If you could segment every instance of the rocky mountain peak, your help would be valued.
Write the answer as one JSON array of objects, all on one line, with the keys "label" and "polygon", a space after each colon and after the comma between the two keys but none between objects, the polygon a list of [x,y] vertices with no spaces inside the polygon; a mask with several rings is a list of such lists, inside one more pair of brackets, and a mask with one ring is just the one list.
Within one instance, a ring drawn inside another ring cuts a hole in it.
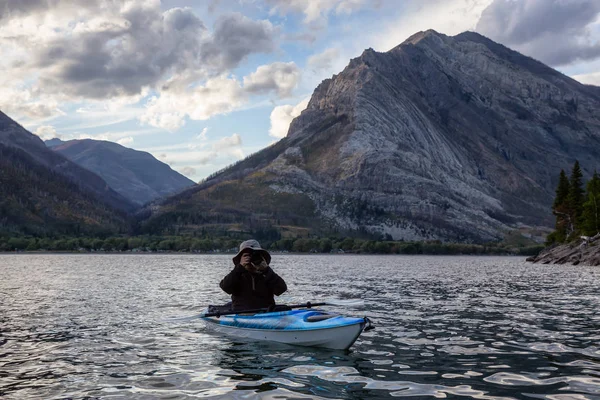
[{"label": "rocky mountain peak", "polygon": [[[291,124],[285,139],[221,175],[229,176],[236,170],[236,177],[278,195],[301,195],[311,200],[317,220],[313,224],[337,230],[360,230],[390,235],[396,239],[487,240],[499,239],[510,229],[549,227],[553,222],[550,208],[559,169],[568,169],[577,158],[586,174],[592,173],[600,156],[600,103],[598,88],[583,85],[540,63],[470,31],[452,37],[431,30],[418,33],[385,54],[367,49],[338,74],[322,82],[315,90],[307,108]],[[199,191],[216,189],[207,181]],[[218,177],[213,185],[224,182]]]},{"label": "rocky mountain peak", "polygon": [[441,42],[445,38],[447,38],[447,36],[439,33],[433,29],[429,29],[429,30],[417,32],[411,36],[398,46],[392,50],[392,51],[401,47],[409,44],[416,45],[422,42],[426,42],[430,43],[435,42]]}]

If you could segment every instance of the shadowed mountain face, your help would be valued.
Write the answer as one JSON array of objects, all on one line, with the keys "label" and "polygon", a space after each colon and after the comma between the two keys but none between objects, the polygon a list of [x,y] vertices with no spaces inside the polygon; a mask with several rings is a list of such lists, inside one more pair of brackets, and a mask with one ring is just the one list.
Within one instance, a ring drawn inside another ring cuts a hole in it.
[{"label": "shadowed mountain face", "polygon": [[81,166],[97,174],[105,180],[111,188],[134,203],[141,205],[161,197],[171,195],[195,184],[193,181],[173,170],[166,164],[156,159],[149,153],[130,149],[113,142],[85,139],[86,140],[56,141],[55,139],[45,142],[53,151],[62,155]]},{"label": "shadowed mountain face", "polygon": [[130,224],[125,213],[134,211],[133,204],[109,188],[102,178],[48,149],[40,139],[26,130],[0,111],[0,231],[35,234],[104,234],[128,231]]},{"label": "shadowed mountain face", "polygon": [[[322,82],[316,89],[306,110],[291,123],[287,138],[226,170],[206,182],[164,202],[145,223],[147,227],[166,226],[167,230],[197,229],[203,224],[237,222],[251,228],[260,224],[299,225],[325,231],[364,230],[406,240],[427,239],[483,241],[501,238],[507,230],[522,227],[548,227],[554,225],[550,209],[560,169],[568,170],[577,158],[587,176],[592,174],[600,157],[600,90],[596,87],[583,85],[536,61],[470,31],[451,37],[429,31],[418,33],[387,53],[378,53],[370,49],[354,60],[339,74]],[[292,197],[298,204],[290,206]]]}]

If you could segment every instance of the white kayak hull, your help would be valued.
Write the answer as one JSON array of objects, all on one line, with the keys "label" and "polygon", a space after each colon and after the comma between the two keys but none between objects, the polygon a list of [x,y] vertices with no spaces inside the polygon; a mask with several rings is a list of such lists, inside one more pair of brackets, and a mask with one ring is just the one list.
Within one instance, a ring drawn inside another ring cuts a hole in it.
[{"label": "white kayak hull", "polygon": [[219,316],[207,316],[202,318],[208,328],[212,331],[231,336],[253,340],[270,341],[294,345],[320,347],[332,349],[348,349],[355,341],[369,322],[367,318],[346,317],[327,313],[319,310],[313,309],[309,310],[294,310],[253,314],[238,314]]},{"label": "white kayak hull", "polygon": [[334,327],[308,331],[306,330],[287,330],[273,331],[261,329],[243,328],[221,325],[217,322],[205,319],[206,326],[212,331],[227,335],[253,340],[271,341],[276,342],[294,345],[318,347],[344,350],[349,348],[356,340],[363,330],[364,324],[358,324],[339,327]]}]

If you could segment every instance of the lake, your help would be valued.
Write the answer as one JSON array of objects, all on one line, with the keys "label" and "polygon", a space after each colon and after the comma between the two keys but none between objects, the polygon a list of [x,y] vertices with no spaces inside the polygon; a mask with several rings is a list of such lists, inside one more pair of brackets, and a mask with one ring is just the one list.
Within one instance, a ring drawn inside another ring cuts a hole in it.
[{"label": "lake", "polygon": [[360,399],[401,397],[497,399],[501,398],[600,399],[600,267],[531,265],[521,257],[305,255],[273,255],[272,267],[287,281],[289,289],[277,302],[297,303],[333,299],[364,299],[362,307],[327,307],[351,316],[368,316],[377,329],[362,334],[349,351],[322,350],[262,342],[249,343],[208,333],[200,321],[171,322],[167,318],[194,315],[207,305],[227,302],[228,298],[217,285],[232,266],[231,255],[90,255],[0,254],[0,397],[4,399],[50,399],[85,398],[136,399],[237,398],[244,399],[321,398]]}]

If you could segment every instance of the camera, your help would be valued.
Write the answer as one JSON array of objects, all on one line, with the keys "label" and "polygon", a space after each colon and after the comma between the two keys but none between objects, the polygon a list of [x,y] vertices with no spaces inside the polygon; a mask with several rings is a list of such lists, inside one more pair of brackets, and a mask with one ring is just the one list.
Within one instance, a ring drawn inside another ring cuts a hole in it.
[{"label": "camera", "polygon": [[261,263],[264,259],[260,253],[253,253],[251,259],[251,263],[257,265]]}]

